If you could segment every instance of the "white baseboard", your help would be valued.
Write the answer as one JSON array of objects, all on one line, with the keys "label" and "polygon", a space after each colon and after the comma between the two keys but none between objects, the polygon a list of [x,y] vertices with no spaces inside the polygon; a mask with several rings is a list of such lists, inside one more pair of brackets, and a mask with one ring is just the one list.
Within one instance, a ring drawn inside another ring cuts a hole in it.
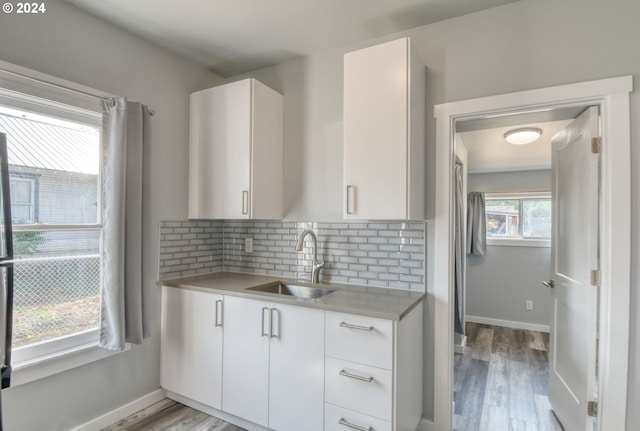
[{"label": "white baseboard", "polygon": [[111,425],[116,422],[129,416],[149,406],[166,398],[165,391],[161,389],[158,389],[125,405],[120,407],[77,427],[72,429],[71,431],[98,431]]},{"label": "white baseboard", "polygon": [[475,323],[486,324],[496,326],[506,327],[515,329],[519,329],[550,333],[550,325],[543,325],[524,322],[513,321],[497,319],[475,316],[466,316],[466,321]]},{"label": "white baseboard", "polygon": [[426,419],[422,418],[419,423],[418,431],[435,431],[435,423]]},{"label": "white baseboard", "polygon": [[[464,352],[464,347],[466,346],[467,342],[467,336],[465,335],[461,335],[461,340],[460,344],[454,343],[454,352],[463,354]],[[457,337],[460,334],[456,334],[456,339]]]}]

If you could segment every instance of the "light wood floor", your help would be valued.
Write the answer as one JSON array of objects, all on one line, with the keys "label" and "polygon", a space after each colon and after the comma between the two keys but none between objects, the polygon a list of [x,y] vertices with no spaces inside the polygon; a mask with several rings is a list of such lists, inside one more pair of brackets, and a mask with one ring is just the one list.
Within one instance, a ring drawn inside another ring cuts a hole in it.
[{"label": "light wood floor", "polygon": [[521,330],[471,323],[466,323],[467,345],[463,354],[455,354],[454,383],[455,416],[454,421],[454,431],[562,431],[561,427],[554,415],[548,402],[548,353],[549,339],[548,334],[532,331]]},{"label": "light wood floor", "polygon": [[165,399],[114,424],[100,431],[246,431],[246,430],[188,407],[169,399]]}]

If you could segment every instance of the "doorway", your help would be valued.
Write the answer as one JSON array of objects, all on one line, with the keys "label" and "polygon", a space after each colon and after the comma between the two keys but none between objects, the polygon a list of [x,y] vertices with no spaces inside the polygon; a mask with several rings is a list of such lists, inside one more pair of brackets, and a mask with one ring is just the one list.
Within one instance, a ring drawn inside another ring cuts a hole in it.
[{"label": "doorway", "polygon": [[532,112],[589,105],[599,106],[602,116],[602,140],[609,145],[603,145],[601,175],[602,181],[601,242],[602,246],[601,281],[602,299],[599,306],[600,316],[599,328],[600,338],[598,387],[601,398],[597,423],[600,430],[624,428],[626,416],[626,392],[627,388],[629,316],[628,307],[630,284],[630,240],[628,234],[630,223],[630,175],[628,161],[630,149],[629,104],[629,93],[632,89],[632,77],[622,77],[450,103],[436,106],[437,131],[436,154],[436,175],[435,220],[431,254],[429,288],[433,296],[434,312],[434,419],[424,427],[429,430],[451,431],[453,423],[453,337],[454,317],[452,206],[454,143],[455,122],[460,120],[483,119],[504,115],[511,112]]},{"label": "doorway", "polygon": [[[550,313],[552,302],[551,289],[543,287],[542,282],[549,279],[551,271],[551,248],[552,138],[577,118],[587,107],[579,106],[574,108],[510,113],[486,119],[455,121],[456,174],[460,173],[459,163],[465,167],[461,176],[457,174],[456,198],[461,194],[468,210],[457,211],[461,203],[456,199],[454,212],[463,214],[462,228],[456,227],[456,245],[461,237],[466,246],[463,255],[462,275],[455,279],[464,281],[464,323],[455,325],[454,386],[454,431],[513,429],[544,430],[562,430],[548,402],[548,378]],[[504,138],[517,131],[532,133],[532,142],[512,144]],[[459,333],[461,326],[465,328],[464,337]],[[456,265],[460,247],[456,246]]]}]

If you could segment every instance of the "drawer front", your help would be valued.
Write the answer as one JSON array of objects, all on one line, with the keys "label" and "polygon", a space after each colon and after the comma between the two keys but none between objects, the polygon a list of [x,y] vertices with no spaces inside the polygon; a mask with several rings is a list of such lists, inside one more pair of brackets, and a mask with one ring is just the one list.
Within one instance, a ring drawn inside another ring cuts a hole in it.
[{"label": "drawer front", "polygon": [[392,375],[391,371],[327,357],[325,363],[325,402],[349,409],[387,421],[392,421]]},{"label": "drawer front", "polygon": [[391,370],[393,363],[393,322],[389,320],[365,317],[339,313],[326,312],[326,355],[332,357]]},{"label": "drawer front", "polygon": [[325,422],[324,431],[391,431],[392,427],[390,422],[382,420],[346,409],[329,404],[325,404]]}]

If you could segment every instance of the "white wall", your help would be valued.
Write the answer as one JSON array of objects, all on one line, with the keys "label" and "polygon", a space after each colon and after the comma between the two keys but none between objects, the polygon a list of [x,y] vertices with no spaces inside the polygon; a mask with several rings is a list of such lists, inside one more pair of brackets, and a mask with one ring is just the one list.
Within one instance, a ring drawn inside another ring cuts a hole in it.
[{"label": "white wall", "polygon": [[6,430],[68,430],[159,388],[159,289],[155,286],[157,267],[158,219],[185,219],[187,208],[187,174],[188,96],[190,92],[213,85],[219,78],[204,69],[182,59],[58,0],[48,0],[46,14],[38,16],[0,15],[0,59],[15,64],[148,104],[156,113],[151,122],[152,149],[145,157],[150,169],[145,173],[144,230],[144,293],[149,297],[153,336],[142,345],[122,354],[34,382],[3,391],[3,417]]},{"label": "white wall", "polygon": [[[373,41],[342,48],[261,70],[251,74],[285,94],[285,168],[286,194],[285,216],[290,219],[335,219],[340,217],[342,154],[341,120],[342,116],[342,66],[344,52],[403,36],[410,35],[427,65],[426,107],[440,103],[629,74],[640,76],[640,58],[635,41],[640,40],[640,27],[636,24],[640,11],[640,2],[633,0],[524,0],[512,4],[415,29]],[[632,95],[632,115],[633,237],[638,238],[640,207],[640,153],[638,149],[640,123],[637,119],[640,97],[635,91]],[[432,368],[431,317],[434,303],[427,301],[425,342],[427,367],[425,371],[425,416],[433,416]],[[427,115],[427,167],[428,219],[433,213],[433,193],[435,185],[435,121]],[[633,408],[640,403],[640,370],[631,369],[628,429],[640,429],[640,409]],[[632,302],[631,364],[640,362],[640,339],[639,320],[640,296],[634,287]],[[638,286],[640,258],[637,239],[633,247],[633,286]],[[428,223],[428,268],[433,266],[433,225]],[[428,289],[433,287],[432,275],[428,274]]]}]

